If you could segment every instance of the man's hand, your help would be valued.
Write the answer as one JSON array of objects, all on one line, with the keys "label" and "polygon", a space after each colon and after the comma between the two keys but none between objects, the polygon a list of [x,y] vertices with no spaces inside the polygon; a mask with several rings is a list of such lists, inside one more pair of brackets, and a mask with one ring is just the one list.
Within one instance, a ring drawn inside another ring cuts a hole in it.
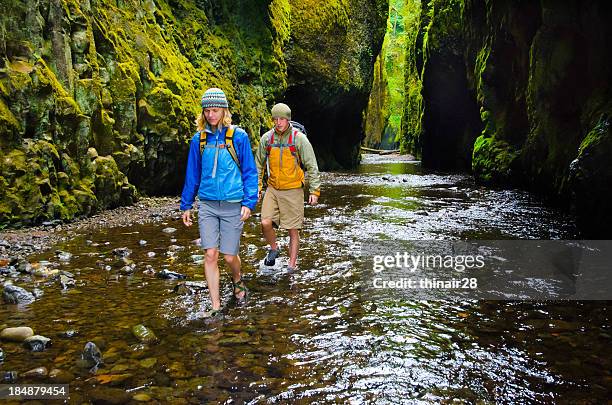
[{"label": "man's hand", "polygon": [[317,204],[318,202],[318,196],[314,194],[310,194],[309,197],[308,203],[313,206]]},{"label": "man's hand", "polygon": [[193,223],[191,217],[191,210],[187,210],[183,212],[182,217],[182,218],[184,225],[188,227],[192,225]]},{"label": "man's hand", "polygon": [[241,211],[241,216],[240,220],[244,222],[245,221],[251,216],[251,209],[245,206],[242,206]]}]

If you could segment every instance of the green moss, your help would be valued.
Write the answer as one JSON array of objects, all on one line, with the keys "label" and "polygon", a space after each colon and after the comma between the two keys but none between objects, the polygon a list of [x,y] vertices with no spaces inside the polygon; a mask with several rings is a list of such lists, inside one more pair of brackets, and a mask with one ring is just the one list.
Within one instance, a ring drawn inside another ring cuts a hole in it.
[{"label": "green moss", "polygon": [[489,183],[507,182],[512,179],[513,169],[518,153],[505,141],[481,135],[475,141],[472,158],[472,170],[476,178],[481,181]]}]

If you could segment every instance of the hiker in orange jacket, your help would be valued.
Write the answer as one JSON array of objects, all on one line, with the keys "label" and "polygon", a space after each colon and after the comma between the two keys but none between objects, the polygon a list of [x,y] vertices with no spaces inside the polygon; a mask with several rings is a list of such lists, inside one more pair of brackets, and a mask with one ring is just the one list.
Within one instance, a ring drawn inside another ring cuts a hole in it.
[{"label": "hiker in orange jacket", "polygon": [[268,266],[273,266],[279,254],[279,250],[273,224],[288,231],[290,239],[289,246],[289,271],[295,271],[297,267],[297,261],[299,246],[299,230],[303,227],[304,211],[304,168],[308,171],[309,193],[308,203],[316,206],[320,193],[320,179],[317,162],[312,146],[305,134],[294,128],[291,124],[291,110],[286,104],[278,103],[271,110],[275,127],[262,136],[255,158],[258,172],[259,184],[259,199],[262,193],[264,169],[267,176],[267,188],[263,199],[261,213],[261,221],[263,234],[270,246],[264,262]]}]

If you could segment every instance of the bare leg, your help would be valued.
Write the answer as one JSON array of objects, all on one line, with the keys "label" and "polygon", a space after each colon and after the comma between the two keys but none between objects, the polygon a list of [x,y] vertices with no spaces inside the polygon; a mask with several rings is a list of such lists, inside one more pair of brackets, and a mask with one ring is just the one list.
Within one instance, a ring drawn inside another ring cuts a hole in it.
[{"label": "bare leg", "polygon": [[290,239],[289,244],[289,266],[295,269],[296,268],[299,246],[299,229],[289,229],[288,231]]},{"label": "bare leg", "polygon": [[[241,258],[237,255],[224,255],[225,260],[232,272],[232,278],[235,283],[241,280]],[[238,299],[242,299],[246,293],[235,288],[234,293]]]},{"label": "bare leg", "polygon": [[205,259],[205,274],[209,290],[213,310],[217,310],[221,307],[220,303],[219,280],[218,258],[219,254],[218,250],[215,248],[211,248],[206,250]]},{"label": "bare leg", "polygon": [[278,246],[276,242],[276,235],[272,225],[272,220],[268,218],[266,218],[261,220],[262,230],[265,238],[268,243],[273,250],[278,250]]}]

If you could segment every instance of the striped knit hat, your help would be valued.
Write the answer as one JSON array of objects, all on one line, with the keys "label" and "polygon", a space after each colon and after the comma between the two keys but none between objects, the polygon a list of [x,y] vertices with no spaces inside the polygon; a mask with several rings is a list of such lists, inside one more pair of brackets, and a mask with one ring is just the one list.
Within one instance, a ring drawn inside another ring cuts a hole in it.
[{"label": "striped knit hat", "polygon": [[208,108],[228,108],[228,102],[225,93],[221,89],[217,88],[210,88],[206,90],[201,99],[201,105],[203,109]]}]

